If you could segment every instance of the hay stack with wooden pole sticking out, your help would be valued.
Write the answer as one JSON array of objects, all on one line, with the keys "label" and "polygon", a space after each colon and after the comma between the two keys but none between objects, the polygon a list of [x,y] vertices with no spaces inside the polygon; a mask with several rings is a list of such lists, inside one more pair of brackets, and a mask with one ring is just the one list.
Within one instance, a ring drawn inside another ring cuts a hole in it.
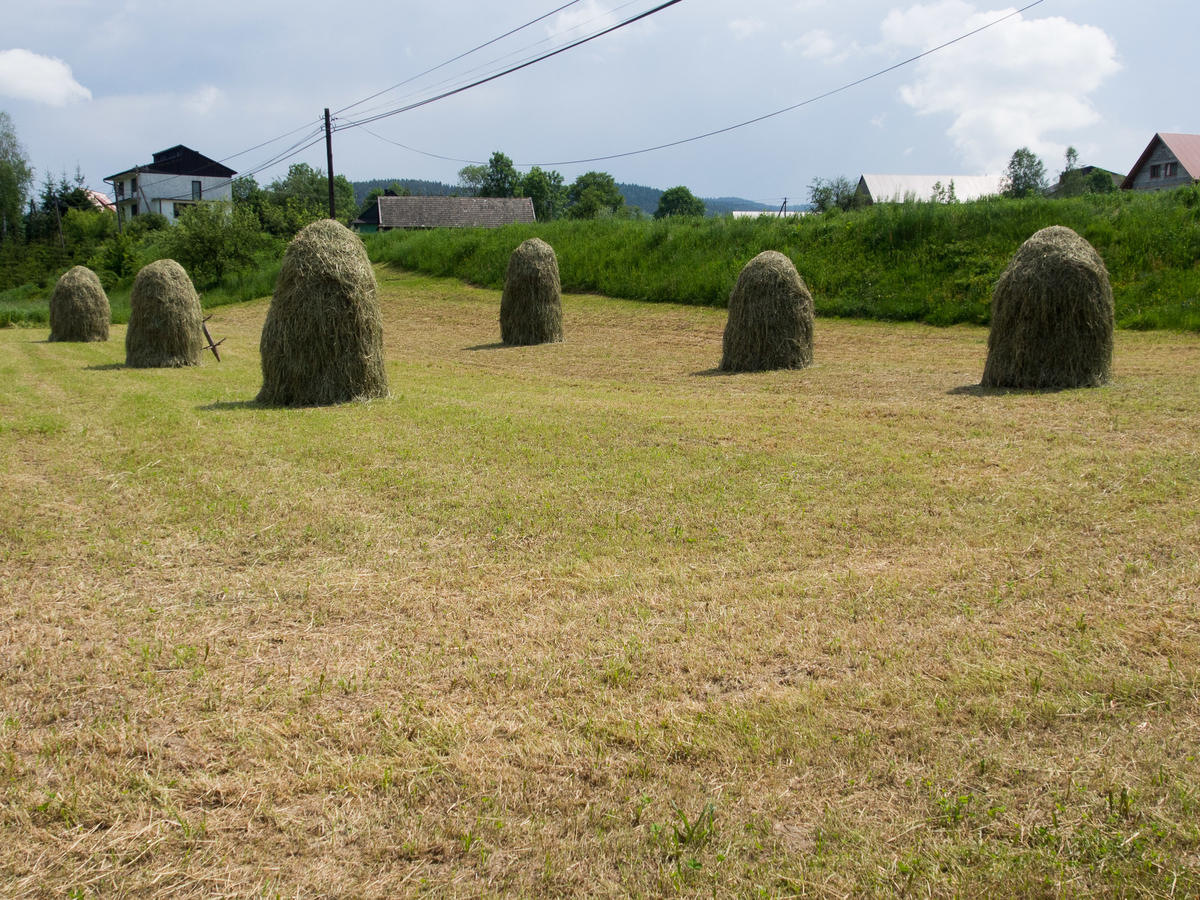
[{"label": "hay stack with wooden pole sticking out", "polygon": [[747,263],[740,273],[729,300],[728,317],[723,340],[723,354],[719,369],[728,372],[759,371],[774,369],[797,369],[807,367],[812,361],[814,314],[813,299],[790,259],[778,251],[764,251]]},{"label": "hay stack with wooden pole sticking out", "polygon": [[190,278],[179,263],[168,258],[150,263],[141,269],[136,276],[130,298],[131,310],[126,336],[126,366],[141,368],[198,366],[203,346],[201,304]]},{"label": "hay stack with wooden pole sticking out", "polygon": [[56,284],[49,303],[50,330],[49,341],[91,342],[108,340],[111,315],[110,303],[97,275],[87,267],[75,266],[62,275]]},{"label": "hay stack with wooden pole sticking out", "polygon": [[1069,227],[1053,226],[1038,231],[1021,246],[998,281],[993,294],[988,352],[981,384],[985,387],[1035,389],[1101,386],[1111,379],[1114,318],[1113,296],[1105,264],[1093,247]]},{"label": "hay stack with wooden pole sticking out", "polygon": [[299,232],[287,249],[260,341],[263,384],[257,399],[261,403],[290,406],[323,405],[387,396],[388,386],[384,364],[382,328],[375,275],[361,240],[340,223],[327,219],[312,223]]},{"label": "hay stack with wooden pole sticking out", "polygon": [[507,269],[500,310],[501,339],[504,343],[512,345],[529,345],[563,341],[561,289],[557,258],[551,246],[538,238],[530,238],[522,243],[511,255]]}]

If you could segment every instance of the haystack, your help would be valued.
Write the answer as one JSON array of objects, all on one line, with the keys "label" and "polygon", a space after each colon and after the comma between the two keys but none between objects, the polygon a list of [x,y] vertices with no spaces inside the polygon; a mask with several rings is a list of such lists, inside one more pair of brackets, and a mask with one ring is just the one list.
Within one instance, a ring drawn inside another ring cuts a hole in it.
[{"label": "haystack", "polygon": [[203,346],[201,305],[190,278],[179,263],[168,258],[150,263],[139,271],[135,279],[130,300],[131,308],[126,337],[126,365],[141,368],[198,366]]},{"label": "haystack", "polygon": [[1093,247],[1069,227],[1053,226],[1038,231],[1019,248],[994,289],[987,358],[982,379],[982,386],[1031,389],[1088,387],[1102,385],[1111,379],[1114,318],[1113,296],[1105,264]]},{"label": "haystack", "polygon": [[561,290],[557,260],[552,246],[537,238],[530,238],[522,243],[510,256],[501,302],[500,315],[501,338],[504,343],[512,345],[529,345],[563,341]]},{"label": "haystack", "polygon": [[751,260],[742,270],[729,299],[728,316],[723,341],[722,371],[733,372],[804,368],[812,363],[814,312],[812,296],[789,258],[778,251],[764,251]]},{"label": "haystack", "polygon": [[345,227],[332,220],[320,220],[305,227],[289,244],[262,332],[260,344],[263,380],[258,402],[286,406],[324,405],[387,396],[388,386],[384,365],[382,327],[375,275],[361,241]]},{"label": "haystack", "polygon": [[97,275],[85,266],[74,266],[60,277],[50,298],[49,313],[51,330],[48,341],[92,342],[108,340],[111,315],[110,303]]}]

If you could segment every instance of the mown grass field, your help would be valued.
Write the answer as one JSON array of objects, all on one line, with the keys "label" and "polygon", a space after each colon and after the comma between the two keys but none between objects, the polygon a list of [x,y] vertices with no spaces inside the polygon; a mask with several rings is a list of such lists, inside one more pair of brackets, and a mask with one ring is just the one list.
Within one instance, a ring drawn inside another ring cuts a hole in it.
[{"label": "mown grass field", "polygon": [[391,398],[298,411],[257,407],[258,341],[266,301],[218,308],[209,324],[225,356],[188,371],[125,370],[121,325],[106,345],[47,344],[42,329],[0,329],[0,893],[13,897],[476,896],[1197,896],[1200,881],[1200,337],[1162,332],[1118,332],[1114,384],[1103,389],[1036,394],[979,392],[986,331],[818,319],[814,368],[800,372],[717,376],[723,310],[566,296],[566,344],[528,348],[498,346],[498,293],[380,269]]}]

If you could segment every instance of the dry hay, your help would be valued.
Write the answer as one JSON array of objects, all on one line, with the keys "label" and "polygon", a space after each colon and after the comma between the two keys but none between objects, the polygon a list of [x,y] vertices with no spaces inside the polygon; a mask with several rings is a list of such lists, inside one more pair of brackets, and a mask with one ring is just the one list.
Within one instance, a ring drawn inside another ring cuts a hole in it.
[{"label": "dry hay", "polygon": [[74,266],[60,277],[51,296],[49,306],[50,330],[49,341],[90,342],[108,340],[111,315],[110,303],[98,276],[89,268],[82,266]]},{"label": "dry hay", "polygon": [[981,384],[985,387],[1036,389],[1101,386],[1111,379],[1114,318],[1113,296],[1105,264],[1092,245],[1068,227],[1054,226],[1039,230],[1020,247],[1001,276],[993,294],[988,352]]},{"label": "dry hay", "polygon": [[262,332],[260,344],[263,384],[257,398],[260,403],[289,406],[322,405],[387,396],[388,386],[384,364],[382,327],[375,275],[361,240],[340,223],[327,219],[308,224],[289,244]]},{"label": "dry hay", "polygon": [[728,317],[723,339],[722,371],[733,372],[804,368],[812,363],[814,311],[812,296],[789,258],[778,251],[763,251],[742,268],[729,300]]},{"label": "dry hay", "polygon": [[176,260],[164,259],[150,263],[138,272],[131,293],[131,310],[126,336],[126,365],[141,368],[198,366],[203,346],[201,304],[188,274]]},{"label": "dry hay", "polygon": [[552,246],[537,238],[530,238],[522,243],[510,256],[500,308],[501,340],[511,345],[529,345],[563,341],[561,290],[557,260]]}]

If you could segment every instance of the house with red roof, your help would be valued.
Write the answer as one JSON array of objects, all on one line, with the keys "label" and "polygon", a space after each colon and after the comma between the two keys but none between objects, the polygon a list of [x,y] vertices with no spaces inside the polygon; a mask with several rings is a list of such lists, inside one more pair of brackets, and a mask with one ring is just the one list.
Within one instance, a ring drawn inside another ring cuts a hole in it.
[{"label": "house with red roof", "polygon": [[1121,189],[1153,191],[1191,185],[1200,180],[1200,134],[1157,133],[1121,184]]}]

